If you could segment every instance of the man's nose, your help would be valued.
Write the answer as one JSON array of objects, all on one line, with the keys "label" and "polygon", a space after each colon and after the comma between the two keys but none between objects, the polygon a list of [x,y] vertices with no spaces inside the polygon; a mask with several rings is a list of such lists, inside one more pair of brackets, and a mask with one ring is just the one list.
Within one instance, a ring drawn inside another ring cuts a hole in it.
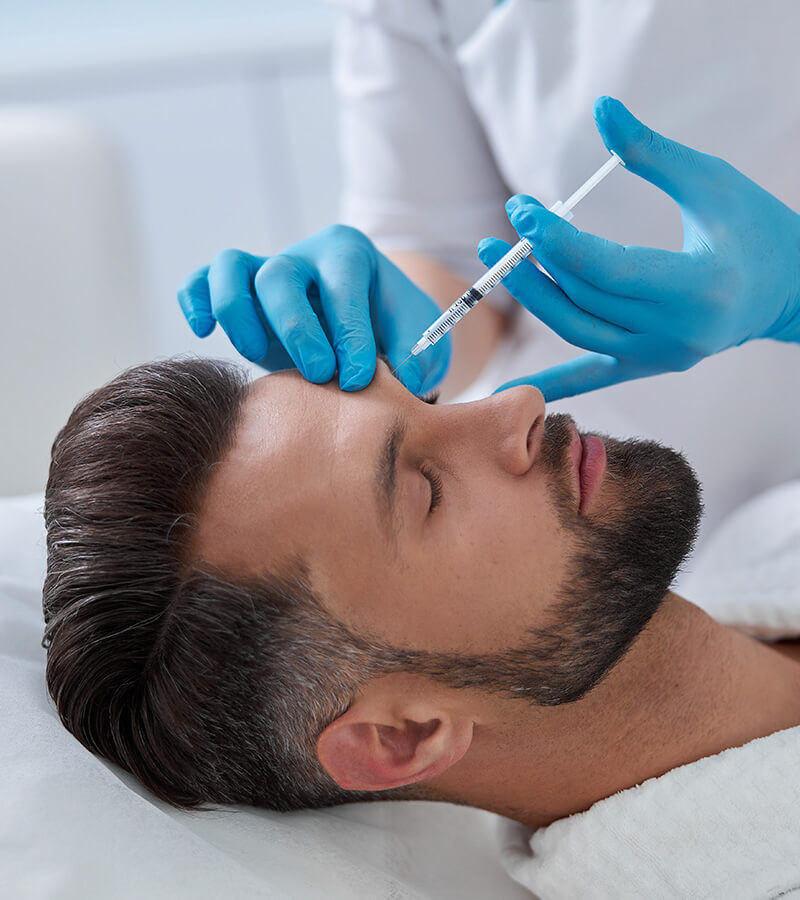
[{"label": "man's nose", "polygon": [[487,442],[487,453],[494,456],[498,464],[511,475],[523,475],[533,466],[541,444],[546,406],[543,395],[537,388],[529,385],[522,385],[478,401],[473,405],[484,407],[479,411],[472,411],[476,422],[480,423],[482,439]]}]

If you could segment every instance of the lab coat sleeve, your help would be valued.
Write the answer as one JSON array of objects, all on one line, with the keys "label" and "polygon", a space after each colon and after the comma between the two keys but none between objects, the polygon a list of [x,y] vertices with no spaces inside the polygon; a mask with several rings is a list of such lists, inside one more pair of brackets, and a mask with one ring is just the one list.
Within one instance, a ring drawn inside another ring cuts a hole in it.
[{"label": "lab coat sleeve", "polygon": [[[382,251],[405,250],[424,252],[470,283],[486,271],[475,253],[478,242],[485,236],[496,235],[512,241],[516,238],[503,209],[509,193],[498,171],[484,133],[465,93],[453,47],[435,0],[329,0],[338,12],[334,43],[333,72],[339,106],[338,119],[343,185],[341,219],[367,233]],[[501,308],[510,309],[515,301],[500,287],[486,299]]]}]

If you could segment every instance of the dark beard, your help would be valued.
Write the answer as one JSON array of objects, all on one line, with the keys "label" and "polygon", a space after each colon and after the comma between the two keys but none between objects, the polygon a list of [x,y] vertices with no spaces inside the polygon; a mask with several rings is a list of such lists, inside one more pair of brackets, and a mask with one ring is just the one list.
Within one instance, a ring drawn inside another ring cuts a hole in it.
[{"label": "dark beard", "polygon": [[[550,608],[554,623],[533,631],[529,648],[539,660],[535,667],[535,684],[522,677],[514,693],[530,691],[541,705],[555,705],[580,699],[605,676],[622,657],[658,609],[695,542],[702,516],[701,486],[691,466],[680,452],[650,440],[621,440],[591,431],[605,443],[608,464],[600,490],[602,508],[594,515],[578,515],[570,487],[568,449],[571,438],[570,417],[560,412],[546,418],[541,464],[552,472],[553,499],[562,527],[576,537],[577,549],[568,567],[571,574]],[[546,661],[540,655],[546,647]]]}]

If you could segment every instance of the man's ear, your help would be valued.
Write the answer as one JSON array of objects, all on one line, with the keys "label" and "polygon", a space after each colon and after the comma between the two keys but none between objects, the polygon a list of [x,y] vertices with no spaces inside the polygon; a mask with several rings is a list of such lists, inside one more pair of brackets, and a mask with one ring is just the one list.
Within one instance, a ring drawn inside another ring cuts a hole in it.
[{"label": "man's ear", "polygon": [[376,695],[360,695],[345,713],[329,725],[318,738],[316,749],[321,764],[337,784],[344,789],[371,791],[386,790],[429,779],[445,771],[464,756],[472,741],[473,719],[465,713],[444,708],[434,700],[410,698],[406,691],[394,695],[382,690]]}]

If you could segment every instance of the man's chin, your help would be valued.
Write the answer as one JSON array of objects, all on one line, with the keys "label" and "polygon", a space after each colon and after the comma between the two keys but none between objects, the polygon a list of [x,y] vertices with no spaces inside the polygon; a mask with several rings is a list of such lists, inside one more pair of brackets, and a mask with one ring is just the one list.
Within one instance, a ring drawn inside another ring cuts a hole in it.
[{"label": "man's chin", "polygon": [[685,456],[675,449],[650,440],[619,440],[601,434],[606,446],[607,464],[605,483],[608,493],[612,494],[615,518],[624,531],[629,545],[627,553],[634,564],[638,563],[648,576],[661,575],[656,581],[663,583],[665,579],[670,582],[683,562],[693,549],[703,512],[702,488],[696,474]]}]

